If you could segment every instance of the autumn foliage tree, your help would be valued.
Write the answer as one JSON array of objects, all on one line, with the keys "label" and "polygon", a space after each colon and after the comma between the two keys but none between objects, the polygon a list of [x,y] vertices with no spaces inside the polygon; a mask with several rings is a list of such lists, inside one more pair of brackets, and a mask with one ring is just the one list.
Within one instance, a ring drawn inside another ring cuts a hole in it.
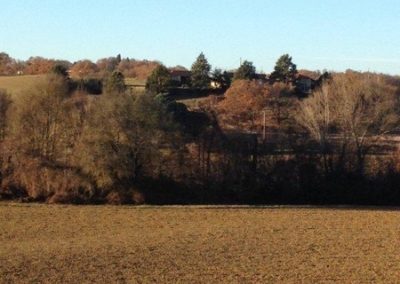
[{"label": "autumn foliage tree", "polygon": [[107,76],[117,69],[118,66],[120,62],[117,57],[108,57],[110,58],[105,58],[99,59],[96,63],[98,69],[100,74],[101,74],[101,77]]},{"label": "autumn foliage tree", "polygon": [[0,75],[14,75],[16,71],[15,68],[15,60],[8,55],[7,53],[3,52],[1,52],[0,55]]},{"label": "autumn foliage tree", "polygon": [[243,124],[250,124],[250,127],[254,127],[257,121],[261,116],[261,112],[265,106],[270,93],[267,86],[259,84],[255,81],[243,80],[235,80],[225,94],[225,99],[220,102],[217,106],[217,109],[223,122],[231,127],[238,127]]},{"label": "autumn foliage tree", "polygon": [[26,65],[24,72],[26,74],[36,75],[39,74],[44,74],[49,73],[56,63],[55,60],[41,57],[32,57],[27,60]]},{"label": "autumn foliage tree", "polygon": [[156,61],[142,60],[138,60],[127,58],[123,58],[125,59],[121,59],[120,63],[118,65],[117,70],[121,72],[127,78],[136,78],[140,80],[146,80],[151,74],[160,64],[160,63]]},{"label": "autumn foliage tree", "polygon": [[80,79],[84,79],[93,78],[97,76],[98,70],[99,70],[97,65],[91,61],[89,60],[80,60],[82,61],[75,62],[70,69],[70,74],[72,78]]}]

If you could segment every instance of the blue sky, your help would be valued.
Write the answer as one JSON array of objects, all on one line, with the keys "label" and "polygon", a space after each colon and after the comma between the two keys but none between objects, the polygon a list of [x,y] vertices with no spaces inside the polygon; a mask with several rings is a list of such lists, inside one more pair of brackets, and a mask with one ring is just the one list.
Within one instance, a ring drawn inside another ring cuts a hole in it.
[{"label": "blue sky", "polygon": [[344,70],[348,68],[396,74],[400,74],[400,0],[279,0],[108,0],[0,0],[0,51],[4,51],[16,58],[23,59],[38,55],[51,58],[74,60],[86,58],[93,60],[103,57],[113,56],[119,53],[124,57],[159,60],[170,67],[178,64],[189,67],[199,53],[203,51],[213,66],[229,69],[237,67],[241,58],[253,61],[258,70],[266,72],[271,71],[277,58],[284,53],[289,53],[299,68],[313,69]]}]

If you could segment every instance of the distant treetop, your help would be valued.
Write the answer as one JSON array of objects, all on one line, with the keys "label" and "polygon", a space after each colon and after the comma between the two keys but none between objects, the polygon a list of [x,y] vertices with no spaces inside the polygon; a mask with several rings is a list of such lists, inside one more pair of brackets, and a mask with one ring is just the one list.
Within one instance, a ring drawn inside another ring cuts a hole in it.
[{"label": "distant treetop", "polygon": [[255,79],[256,75],[256,68],[254,67],[252,62],[245,60],[237,70],[234,75],[234,80],[248,80]]},{"label": "distant treetop", "polygon": [[280,81],[285,82],[293,81],[297,73],[297,66],[292,61],[292,57],[287,54],[284,54],[278,59],[274,68],[274,72],[271,74],[271,78],[276,81]]},{"label": "distant treetop", "polygon": [[156,67],[148,78],[146,84],[146,90],[156,94],[167,92],[169,87],[171,86],[171,77],[170,72],[166,66],[162,65],[158,65],[160,66]]},{"label": "distant treetop", "polygon": [[210,78],[209,74],[211,69],[211,65],[208,62],[204,54],[200,53],[196,60],[193,64],[191,70],[191,81],[192,87],[202,89],[208,88],[210,85]]}]

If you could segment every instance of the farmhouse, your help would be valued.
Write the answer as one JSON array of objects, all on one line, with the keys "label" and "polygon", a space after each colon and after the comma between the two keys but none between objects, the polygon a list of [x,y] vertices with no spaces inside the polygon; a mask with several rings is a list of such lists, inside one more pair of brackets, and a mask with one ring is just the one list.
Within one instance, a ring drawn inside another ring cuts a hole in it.
[{"label": "farmhouse", "polygon": [[302,74],[298,74],[295,79],[295,85],[296,89],[302,93],[306,94],[310,94],[313,89],[315,88],[317,81],[310,77]]},{"label": "farmhouse", "polygon": [[182,86],[184,85],[188,85],[190,82],[191,72],[185,69],[179,68],[171,68],[170,70],[171,80],[178,85]]}]

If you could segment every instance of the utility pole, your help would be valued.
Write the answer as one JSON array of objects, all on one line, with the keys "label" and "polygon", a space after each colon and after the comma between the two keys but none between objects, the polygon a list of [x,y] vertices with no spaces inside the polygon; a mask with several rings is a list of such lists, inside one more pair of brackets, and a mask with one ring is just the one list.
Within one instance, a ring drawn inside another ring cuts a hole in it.
[{"label": "utility pole", "polygon": [[263,142],[265,142],[266,136],[266,112],[267,111],[263,110]]}]

